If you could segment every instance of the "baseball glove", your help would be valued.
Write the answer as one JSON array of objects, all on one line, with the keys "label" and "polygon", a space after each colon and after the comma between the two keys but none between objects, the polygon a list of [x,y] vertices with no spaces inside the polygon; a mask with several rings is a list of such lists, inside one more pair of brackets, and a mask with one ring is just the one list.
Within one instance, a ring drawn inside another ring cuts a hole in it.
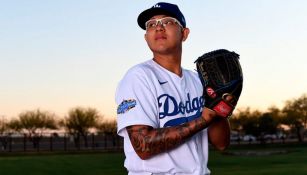
[{"label": "baseball glove", "polygon": [[203,87],[203,96],[205,100],[205,107],[216,111],[219,116],[226,117],[230,117],[236,105],[242,91],[243,79],[242,71],[239,60],[239,55],[234,52],[229,51],[224,49],[220,49],[205,54],[201,56],[195,61],[197,69],[198,74],[201,80]]}]

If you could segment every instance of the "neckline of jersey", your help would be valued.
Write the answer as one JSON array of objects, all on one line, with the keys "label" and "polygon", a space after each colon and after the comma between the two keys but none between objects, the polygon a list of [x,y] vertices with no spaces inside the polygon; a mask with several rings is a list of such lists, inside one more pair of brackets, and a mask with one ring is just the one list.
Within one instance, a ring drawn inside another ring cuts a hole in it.
[{"label": "neckline of jersey", "polygon": [[185,70],[181,67],[182,72],[182,76],[181,77],[165,68],[156,62],[152,59],[150,61],[158,67],[163,71],[165,72],[175,79],[179,81],[185,80],[184,79]]}]

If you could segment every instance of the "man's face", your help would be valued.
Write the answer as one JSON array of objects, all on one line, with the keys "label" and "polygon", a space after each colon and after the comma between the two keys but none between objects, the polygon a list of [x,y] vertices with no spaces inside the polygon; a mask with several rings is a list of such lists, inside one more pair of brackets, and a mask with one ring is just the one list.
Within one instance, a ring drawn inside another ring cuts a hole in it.
[{"label": "man's face", "polygon": [[[153,26],[155,27],[150,27],[146,29],[145,40],[146,40],[149,47],[154,53],[164,54],[168,54],[174,51],[179,48],[181,49],[181,45],[184,40],[186,39],[187,35],[186,36],[184,30],[188,30],[187,29],[183,29],[176,21],[168,20],[168,19],[160,21],[156,26],[155,20],[161,19],[166,17],[168,16],[162,15],[157,15],[152,17],[150,20],[153,20],[152,24],[155,25]],[[164,23],[167,22],[168,21],[168,23]]]}]

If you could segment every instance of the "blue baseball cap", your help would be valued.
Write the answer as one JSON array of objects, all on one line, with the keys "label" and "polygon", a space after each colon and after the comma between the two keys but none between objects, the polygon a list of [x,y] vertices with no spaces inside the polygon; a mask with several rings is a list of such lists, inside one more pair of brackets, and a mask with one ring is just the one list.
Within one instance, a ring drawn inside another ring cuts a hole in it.
[{"label": "blue baseball cap", "polygon": [[138,24],[142,29],[146,30],[145,23],[151,18],[156,15],[167,15],[176,18],[185,29],[186,25],[186,22],[184,16],[180,10],[177,5],[169,3],[163,2],[159,2],[150,8],[140,13],[137,19]]}]

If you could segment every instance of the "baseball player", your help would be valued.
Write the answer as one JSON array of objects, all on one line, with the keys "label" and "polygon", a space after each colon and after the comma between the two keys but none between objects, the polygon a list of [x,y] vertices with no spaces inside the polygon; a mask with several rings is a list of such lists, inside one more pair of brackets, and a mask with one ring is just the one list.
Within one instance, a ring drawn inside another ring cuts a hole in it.
[{"label": "baseball player", "polygon": [[221,118],[212,110],[205,107],[205,102],[202,85],[197,73],[187,70],[181,67],[182,52],[182,44],[188,37],[189,33],[184,16],[177,5],[168,3],[161,2],[144,11],[139,15],[137,20],[140,27],[145,30],[145,39],[153,54],[153,58],[130,68],[118,85],[115,98],[118,106],[117,111],[118,134],[124,138],[124,150],[126,158],[124,165],[127,169],[130,175],[206,175],[211,173],[207,166],[208,158],[208,144],[210,143],[219,150],[223,150],[229,145],[230,127],[227,118]]}]

